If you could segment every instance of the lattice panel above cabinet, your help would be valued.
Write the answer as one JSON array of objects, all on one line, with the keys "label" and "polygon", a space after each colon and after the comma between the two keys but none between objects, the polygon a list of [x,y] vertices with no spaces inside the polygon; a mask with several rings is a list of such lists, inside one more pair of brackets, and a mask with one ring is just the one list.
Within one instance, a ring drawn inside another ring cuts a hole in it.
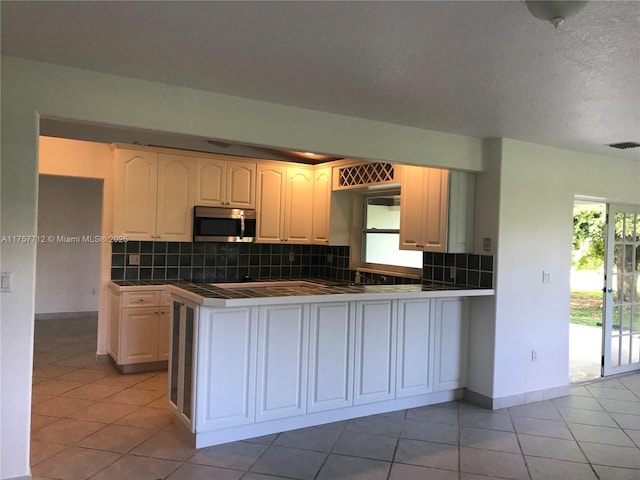
[{"label": "lattice panel above cabinet", "polygon": [[364,162],[353,165],[345,166],[337,168],[338,174],[335,180],[334,189],[360,188],[363,187],[393,183],[397,183],[394,176],[395,172],[394,165],[390,163],[372,162]]}]

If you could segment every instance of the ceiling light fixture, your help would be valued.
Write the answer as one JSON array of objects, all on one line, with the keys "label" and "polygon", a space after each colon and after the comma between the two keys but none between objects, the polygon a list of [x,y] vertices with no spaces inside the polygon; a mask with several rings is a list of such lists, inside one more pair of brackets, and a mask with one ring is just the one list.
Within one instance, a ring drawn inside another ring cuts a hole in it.
[{"label": "ceiling light fixture", "polygon": [[564,23],[566,19],[580,12],[586,5],[589,1],[555,1],[525,0],[526,5],[530,13],[537,18],[550,22],[555,28]]}]

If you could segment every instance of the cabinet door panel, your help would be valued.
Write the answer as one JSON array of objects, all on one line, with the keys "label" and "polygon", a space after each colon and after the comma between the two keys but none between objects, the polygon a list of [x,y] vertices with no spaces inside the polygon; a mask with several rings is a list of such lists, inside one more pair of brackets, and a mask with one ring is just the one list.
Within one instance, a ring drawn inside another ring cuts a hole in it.
[{"label": "cabinet door panel", "polygon": [[114,221],[114,233],[118,235],[125,235],[131,240],[153,240],[156,228],[157,174],[158,154],[140,151],[132,151],[122,149],[118,151],[116,163],[116,183]]},{"label": "cabinet door panel", "polygon": [[433,390],[432,379],[433,375],[432,366],[432,360],[433,352],[430,314],[431,300],[407,300],[399,301],[398,308],[398,355],[396,397],[400,397],[428,393]]},{"label": "cabinet door panel", "polygon": [[422,250],[422,225],[424,217],[423,202],[423,167],[401,166],[401,173],[402,182],[401,193],[400,234],[400,248],[408,250]]},{"label": "cabinet door panel", "polygon": [[159,314],[158,315],[158,346],[157,348],[158,354],[157,361],[166,361],[169,359],[170,343],[170,306],[167,305],[158,307]]},{"label": "cabinet door panel", "polygon": [[312,216],[312,242],[315,244],[329,244],[330,224],[331,198],[331,185],[332,179],[330,166],[314,171],[313,197]]},{"label": "cabinet door panel", "polygon": [[360,404],[373,402],[395,398],[396,338],[396,319],[392,307],[392,301],[372,301],[370,302],[358,302],[356,308],[355,388],[354,403]]},{"label": "cabinet door panel", "polygon": [[144,307],[146,308],[127,309],[123,309],[121,315],[122,328],[121,347],[121,354],[120,363],[125,364],[147,362],[152,362],[157,360],[158,346],[158,307]]},{"label": "cabinet door panel", "polygon": [[351,316],[348,301],[339,303],[319,304],[311,305],[310,331],[309,404],[308,412],[313,412],[350,406],[352,404],[353,372],[354,323]]},{"label": "cabinet door panel", "polygon": [[305,305],[298,304],[283,306],[264,306],[259,309],[258,370],[257,387],[257,403],[256,421],[267,420],[303,414],[306,412],[306,403],[308,352],[308,315],[305,319]]},{"label": "cabinet door panel", "polygon": [[448,173],[446,170],[430,168],[424,168],[424,183],[423,187],[424,197],[423,226],[423,241],[424,249],[428,251],[443,252],[446,250],[447,205],[448,193]]},{"label": "cabinet door panel", "polygon": [[199,349],[201,355],[198,359],[199,385],[197,402],[200,407],[198,411],[197,429],[204,430],[246,424],[254,422],[255,386],[255,357],[257,333],[256,322],[252,315],[252,308],[201,310]]},{"label": "cabinet door panel", "polygon": [[436,301],[435,327],[435,357],[434,361],[435,367],[434,390],[437,391],[464,387],[466,383],[468,340],[468,320],[467,303],[462,298],[451,298],[449,299],[441,299]]},{"label": "cabinet door panel", "polygon": [[198,158],[196,161],[196,176],[195,205],[204,206],[224,206],[226,182],[225,175],[226,161],[222,160],[205,158]]},{"label": "cabinet door panel", "polygon": [[161,154],[159,158],[158,169],[158,192],[156,234],[158,240],[167,241],[190,241],[192,237],[192,229],[194,198],[195,166],[193,158]]},{"label": "cabinet door panel", "polygon": [[114,360],[118,363],[119,354],[120,322],[120,298],[117,294],[110,290],[109,291],[109,318],[108,341],[108,352]]},{"label": "cabinet door panel", "polygon": [[250,163],[229,161],[227,165],[227,205],[240,208],[255,208],[255,189],[256,163]]},{"label": "cabinet door panel", "polygon": [[267,165],[259,165],[257,176],[257,191],[258,195],[257,204],[257,226],[256,241],[266,243],[280,243],[283,239],[283,234],[282,229],[284,213],[284,195],[283,195],[285,180],[286,168]]},{"label": "cabinet door panel", "polygon": [[285,203],[284,236],[285,240],[290,243],[298,243],[307,244],[311,243],[312,231],[313,185],[313,171],[309,169],[291,167],[287,169],[287,177]]}]

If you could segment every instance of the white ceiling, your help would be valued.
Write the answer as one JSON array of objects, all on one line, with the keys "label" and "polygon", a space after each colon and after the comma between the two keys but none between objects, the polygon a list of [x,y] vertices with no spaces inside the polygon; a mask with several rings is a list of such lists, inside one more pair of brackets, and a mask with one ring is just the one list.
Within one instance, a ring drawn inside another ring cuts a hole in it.
[{"label": "white ceiling", "polygon": [[5,54],[189,87],[427,129],[480,137],[504,137],[591,152],[640,159],[640,148],[623,151],[611,149],[606,144],[624,141],[640,141],[640,1],[594,1],[558,29],[530,15],[523,1],[336,2],[1,2],[1,48]]}]

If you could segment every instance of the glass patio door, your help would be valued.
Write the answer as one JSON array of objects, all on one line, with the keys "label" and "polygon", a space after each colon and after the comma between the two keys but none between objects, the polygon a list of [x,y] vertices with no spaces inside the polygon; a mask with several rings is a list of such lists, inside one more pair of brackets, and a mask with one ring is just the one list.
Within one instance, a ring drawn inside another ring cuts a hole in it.
[{"label": "glass patio door", "polygon": [[640,284],[639,280],[640,260],[640,206],[611,205],[607,205],[607,227],[605,269],[603,351],[602,372],[604,376],[640,369]]}]

